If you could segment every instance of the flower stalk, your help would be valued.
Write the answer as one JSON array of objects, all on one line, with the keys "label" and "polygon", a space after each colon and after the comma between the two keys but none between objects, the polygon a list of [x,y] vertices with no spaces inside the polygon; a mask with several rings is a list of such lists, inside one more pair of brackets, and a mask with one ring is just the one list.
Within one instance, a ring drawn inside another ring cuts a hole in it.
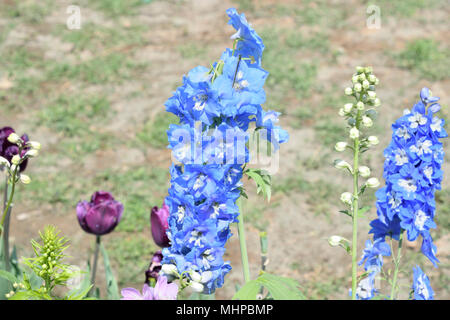
[{"label": "flower stalk", "polygon": [[[359,194],[358,177],[359,153],[359,138],[354,139],[354,149],[353,172],[353,197],[352,210],[353,208],[352,216],[352,220],[353,224],[352,229],[352,299],[356,300],[357,274],[357,239],[358,217],[358,198]],[[359,126],[358,119],[357,121],[357,129]],[[358,113],[359,116],[359,110]]]},{"label": "flower stalk", "polygon": [[403,235],[403,230],[402,230],[399,237],[398,246],[397,257],[393,259],[394,265],[394,272],[393,276],[391,292],[390,299],[394,301],[395,297],[397,289],[397,280],[398,274],[400,267],[401,253],[402,249]]},{"label": "flower stalk", "polygon": [[93,266],[91,276],[92,291],[94,289],[95,285],[96,272],[97,268],[99,252],[101,241],[101,236],[97,234],[96,239],[95,250],[94,255]]},{"label": "flower stalk", "polygon": [[248,257],[246,242],[245,233],[244,219],[243,210],[242,199],[238,197],[237,202],[239,209],[240,214],[238,218],[238,232],[242,264],[243,268],[244,282],[246,283],[250,281],[250,273]]}]

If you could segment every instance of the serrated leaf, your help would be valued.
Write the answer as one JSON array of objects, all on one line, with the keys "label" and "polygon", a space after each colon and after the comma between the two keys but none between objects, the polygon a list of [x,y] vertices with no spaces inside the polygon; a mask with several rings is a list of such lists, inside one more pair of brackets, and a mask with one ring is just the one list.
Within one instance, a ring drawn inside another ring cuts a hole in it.
[{"label": "serrated leaf", "polygon": [[249,178],[254,180],[257,186],[257,191],[258,195],[261,191],[263,195],[263,196],[267,198],[269,203],[270,202],[271,194],[271,176],[264,171],[259,169],[247,169],[245,172]]},{"label": "serrated leaf", "polygon": [[101,242],[100,247],[104,262],[106,278],[107,288],[107,298],[110,300],[119,300],[120,298],[118,286],[110,265],[109,258],[107,252],[102,243]]}]

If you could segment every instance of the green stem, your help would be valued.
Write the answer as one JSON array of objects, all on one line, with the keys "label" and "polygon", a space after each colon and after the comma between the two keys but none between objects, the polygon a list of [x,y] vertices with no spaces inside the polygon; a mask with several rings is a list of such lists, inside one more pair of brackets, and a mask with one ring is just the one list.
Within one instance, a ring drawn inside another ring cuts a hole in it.
[{"label": "green stem", "polygon": [[[353,152],[354,150],[353,169],[353,192],[352,215],[352,220],[353,224],[352,229],[352,289],[352,300],[356,300],[357,278],[357,239],[358,217],[358,210],[359,204],[358,205],[359,190],[358,181],[359,151],[359,145],[360,143],[359,138],[355,138],[354,141]],[[359,121],[360,113],[358,110],[356,120],[356,127],[359,131]]]},{"label": "green stem", "polygon": [[[9,254],[9,224],[10,220],[11,208],[6,212],[5,225],[5,229],[2,235],[3,241],[2,240],[3,248],[3,252],[4,266],[6,271],[10,271]],[[5,211],[7,204],[9,187],[8,180],[8,176],[6,176],[5,183],[4,195],[3,204],[3,208]]]},{"label": "green stem", "polygon": [[95,286],[95,282],[97,266],[98,258],[99,254],[99,250],[101,242],[101,236],[97,235],[96,238],[96,243],[94,257],[92,272],[91,277],[92,290],[93,290]]},{"label": "green stem", "polygon": [[2,234],[4,223],[8,212],[11,206],[15,191],[16,177],[18,168],[17,166],[11,178],[12,184],[11,192],[6,206],[4,209],[0,224],[0,235]]},{"label": "green stem", "polygon": [[359,194],[358,185],[358,175],[357,171],[359,159],[358,158],[358,153],[359,143],[358,139],[355,139],[354,146],[355,146],[354,161],[354,167],[353,165],[354,170],[353,179],[354,183],[353,206],[353,211],[352,216],[353,224],[352,251],[352,299],[356,301],[357,272],[357,226],[358,226],[357,222],[358,218],[358,192]]},{"label": "green stem", "polygon": [[243,267],[244,280],[245,282],[246,283],[250,281],[250,273],[246,243],[245,234],[244,219],[242,207],[242,202],[241,198],[238,198],[237,202],[239,209],[240,214],[238,218],[238,231],[240,246],[242,263]]},{"label": "green stem", "polygon": [[398,248],[397,255],[396,259],[394,259],[395,270],[394,271],[392,286],[390,299],[393,300],[395,299],[396,290],[397,284],[397,280],[399,269],[400,262],[401,256],[402,247],[403,237],[403,230],[402,230],[399,237]]}]

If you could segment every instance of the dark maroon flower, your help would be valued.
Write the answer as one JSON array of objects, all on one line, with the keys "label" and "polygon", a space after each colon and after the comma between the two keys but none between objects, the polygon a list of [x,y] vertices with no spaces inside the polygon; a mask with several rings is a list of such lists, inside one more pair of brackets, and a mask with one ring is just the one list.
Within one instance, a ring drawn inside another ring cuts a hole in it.
[{"label": "dark maroon flower", "polygon": [[162,252],[159,250],[154,253],[154,254],[151,262],[148,269],[145,273],[145,278],[146,276],[145,283],[149,285],[150,285],[150,279],[154,279],[157,280],[160,271],[162,266],[161,262],[163,258]]},{"label": "dark maroon flower", "polygon": [[[16,145],[8,141],[7,139],[11,133],[15,133],[14,129],[10,127],[4,127],[0,129],[0,156],[6,159],[10,162],[13,156],[19,154],[19,147]],[[20,171],[22,172],[27,168],[28,159],[25,159],[20,165]],[[28,136],[25,133],[21,138],[24,142],[28,142],[29,140]],[[29,148],[24,148],[21,153],[21,156],[24,156],[26,152]]]},{"label": "dark maroon flower", "polygon": [[169,207],[165,203],[160,210],[157,206],[152,208],[151,213],[151,230],[153,239],[155,243],[159,246],[163,248],[165,247],[169,247],[170,243],[168,237],[166,233],[168,227]]},{"label": "dark maroon flower", "polygon": [[77,216],[79,223],[83,230],[89,233],[97,235],[103,235],[109,233],[114,230],[114,229],[120,221],[123,210],[123,205],[119,202],[115,200],[109,192],[101,191],[97,191],[92,196],[90,202],[84,201],[80,201],[77,205]]}]

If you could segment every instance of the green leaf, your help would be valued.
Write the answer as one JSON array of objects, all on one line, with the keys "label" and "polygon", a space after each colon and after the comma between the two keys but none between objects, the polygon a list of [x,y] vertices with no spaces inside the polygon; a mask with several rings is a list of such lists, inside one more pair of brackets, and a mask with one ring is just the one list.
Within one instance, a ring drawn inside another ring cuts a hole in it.
[{"label": "green leaf", "polygon": [[109,258],[106,250],[103,245],[104,244],[100,244],[100,248],[103,256],[104,263],[106,276],[107,288],[107,298],[110,300],[119,300],[120,298],[118,286],[110,265]]},{"label": "green leaf", "polygon": [[371,206],[365,206],[361,208],[358,211],[358,218],[363,218],[365,217],[365,213],[371,209]]},{"label": "green leaf", "polygon": [[300,285],[296,280],[267,273],[263,273],[256,281],[267,289],[271,295],[273,299],[278,300],[302,300],[307,299],[300,290]]},{"label": "green leaf", "polygon": [[340,210],[339,212],[344,214],[350,217],[352,217],[352,216],[351,212],[350,214],[348,210]]},{"label": "green leaf", "polygon": [[0,277],[5,279],[9,281],[11,283],[17,283],[18,281],[15,275],[10,272],[8,272],[5,270],[0,270]]},{"label": "green leaf", "polygon": [[261,191],[262,192],[263,196],[267,198],[268,202],[270,202],[271,194],[271,177],[266,171],[259,169],[247,169],[245,172],[249,178],[254,180],[257,186],[257,191],[258,195]]},{"label": "green leaf", "polygon": [[17,277],[21,276],[22,272],[18,261],[17,254],[16,246],[14,244],[10,257],[10,264],[12,268],[12,273]]},{"label": "green leaf", "polygon": [[251,280],[243,285],[238,292],[236,292],[232,299],[235,300],[256,300],[256,297],[259,291],[261,286],[257,281],[258,280]]}]

